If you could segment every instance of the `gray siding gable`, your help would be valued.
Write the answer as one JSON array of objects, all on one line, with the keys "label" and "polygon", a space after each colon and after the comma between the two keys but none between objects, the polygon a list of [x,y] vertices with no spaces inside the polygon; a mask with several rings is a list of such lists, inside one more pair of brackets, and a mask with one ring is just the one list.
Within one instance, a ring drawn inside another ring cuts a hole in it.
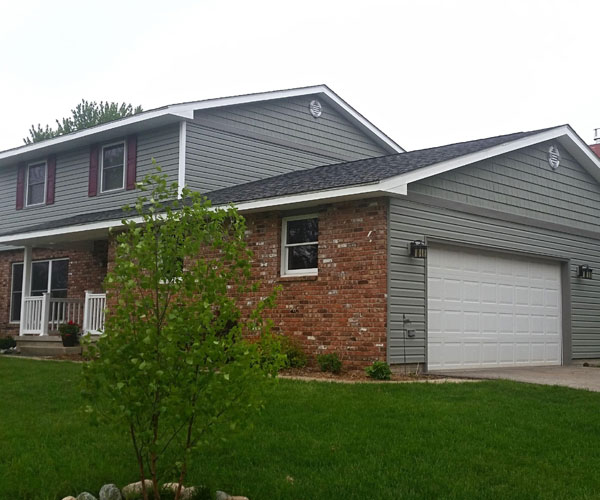
[{"label": "gray siding gable", "polygon": [[384,148],[362,132],[322,99],[323,115],[316,119],[309,113],[309,103],[314,99],[319,99],[318,95],[303,96],[207,110],[196,111],[194,121],[187,121],[186,156],[186,184],[193,189],[206,192],[299,170],[388,154]]},{"label": "gray siding gable", "polygon": [[564,148],[559,146],[561,154],[560,166],[556,170],[552,170],[547,161],[547,152],[551,142],[546,142],[437,175],[411,184],[408,189],[409,194],[433,197],[518,216],[526,217],[543,222],[553,223],[600,233],[600,185]]}]

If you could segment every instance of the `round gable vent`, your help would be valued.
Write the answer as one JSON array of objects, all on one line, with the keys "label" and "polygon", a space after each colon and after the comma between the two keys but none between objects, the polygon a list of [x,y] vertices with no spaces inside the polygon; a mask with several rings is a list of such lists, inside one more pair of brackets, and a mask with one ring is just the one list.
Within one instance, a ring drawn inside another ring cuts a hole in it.
[{"label": "round gable vent", "polygon": [[555,145],[551,145],[548,151],[548,162],[550,166],[553,170],[555,170],[559,167],[560,163],[560,153],[558,147]]},{"label": "round gable vent", "polygon": [[312,100],[309,105],[309,110],[312,116],[316,118],[319,118],[322,114],[322,107],[321,103],[317,100]]}]

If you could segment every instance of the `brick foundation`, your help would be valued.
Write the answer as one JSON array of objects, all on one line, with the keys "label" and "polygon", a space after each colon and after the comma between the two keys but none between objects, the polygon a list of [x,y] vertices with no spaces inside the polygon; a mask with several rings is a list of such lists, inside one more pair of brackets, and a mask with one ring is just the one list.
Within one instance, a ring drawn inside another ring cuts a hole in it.
[{"label": "brick foundation", "polygon": [[[84,298],[84,291],[103,292],[103,281],[106,274],[107,256],[107,241],[97,241],[75,245],[68,250],[33,248],[33,261],[48,259],[69,258],[69,266],[68,297],[75,298]],[[12,263],[23,262],[23,250],[0,252],[0,336],[17,335],[19,330],[19,325],[10,323],[10,304]]]}]

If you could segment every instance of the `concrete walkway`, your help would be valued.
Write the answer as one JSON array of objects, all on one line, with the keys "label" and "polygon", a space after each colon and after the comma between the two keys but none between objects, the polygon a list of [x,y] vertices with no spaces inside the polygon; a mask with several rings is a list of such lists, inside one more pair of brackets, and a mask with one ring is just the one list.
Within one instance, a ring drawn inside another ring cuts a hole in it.
[{"label": "concrete walkway", "polygon": [[436,371],[431,373],[453,377],[479,379],[504,379],[522,382],[546,385],[555,385],[600,392],[600,367],[584,367],[579,365],[563,366],[524,367],[508,368],[496,368],[461,370]]}]

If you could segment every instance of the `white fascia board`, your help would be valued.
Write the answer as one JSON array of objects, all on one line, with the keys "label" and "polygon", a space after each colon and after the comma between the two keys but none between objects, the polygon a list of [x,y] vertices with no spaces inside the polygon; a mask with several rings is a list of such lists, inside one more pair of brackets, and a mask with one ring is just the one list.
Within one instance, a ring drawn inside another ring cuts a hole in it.
[{"label": "white fascia board", "polygon": [[[573,156],[577,156],[594,177],[600,180],[600,160],[569,126],[561,126],[544,132],[495,146],[490,148],[426,167],[378,182],[339,188],[237,203],[233,204],[242,212],[260,211],[287,206],[313,204],[320,201],[331,201],[364,196],[406,195],[408,184],[470,164],[550,140],[560,140]],[[8,244],[30,239],[56,236],[71,233],[90,231],[118,226],[121,224],[121,219],[88,224],[19,234],[0,237],[0,244]],[[142,222],[141,216],[130,219],[138,223]]]},{"label": "white fascia board", "polygon": [[[0,244],[8,244],[21,241],[55,237],[73,233],[81,233],[106,229],[113,227],[120,226],[123,219],[113,220],[104,221],[93,223],[71,226],[67,226],[51,229],[26,232],[12,235],[2,236],[0,238]],[[133,217],[135,218],[127,219],[140,224],[143,220],[142,217]]]},{"label": "white fascia board", "polygon": [[[235,207],[241,212],[261,211],[295,205],[310,204],[321,201],[330,201],[356,197],[368,197],[393,194],[407,194],[406,186],[397,186],[392,190],[386,192],[381,189],[380,183],[373,183],[342,188],[272,198],[238,203],[234,203]],[[31,240],[61,236],[72,233],[83,233],[106,229],[122,225],[122,218],[104,221],[44,230],[33,231],[4,236],[0,236],[0,245]],[[137,216],[127,220],[137,223],[143,222],[142,217]],[[230,204],[215,205],[214,209],[225,207]]]},{"label": "white fascia board", "polygon": [[[587,165],[588,170],[597,170],[596,176],[600,177],[600,159],[593,157],[593,153],[589,149],[568,126],[561,126],[553,129],[498,145],[484,150],[472,153],[425,167],[381,181],[380,189],[387,191],[398,185],[406,185],[461,167],[543,142],[561,138],[567,138],[583,152],[592,163]],[[569,151],[573,154],[573,148]]]},{"label": "white fascia board", "polygon": [[402,148],[350,106],[325,85],[318,85],[302,88],[266,92],[230,97],[218,98],[166,106],[158,109],[145,112],[115,121],[44,141],[0,152],[0,161],[24,154],[30,154],[40,150],[52,149],[72,141],[86,138],[112,130],[133,125],[166,116],[177,117],[185,119],[193,119],[195,111],[293,97],[315,94],[323,94],[362,128],[394,151],[399,152],[405,152]]},{"label": "white fascia board", "polygon": [[183,119],[180,123],[179,136],[178,179],[178,197],[181,198],[183,189],[185,185],[185,181],[186,177],[185,173],[186,165],[186,161],[187,121]]},{"label": "white fascia board", "polygon": [[20,147],[0,152],[0,160],[27,153],[31,153],[43,149],[54,147],[77,139],[81,139],[112,130],[169,115],[192,119],[193,117],[193,112],[184,110],[177,110],[173,111],[168,106],[167,108],[150,111],[115,121],[51,139]]},{"label": "white fascia board", "polygon": [[280,99],[315,94],[324,94],[330,101],[343,110],[346,115],[357,122],[363,128],[394,151],[400,153],[405,151],[402,148],[365,118],[325,85],[318,85],[314,86],[285,90],[267,92],[237,96],[212,99],[170,106],[169,108],[181,112],[186,113],[219,107],[252,103],[270,100]]},{"label": "white fascia board", "polygon": [[365,184],[335,189],[324,190],[320,191],[277,197],[237,203],[234,204],[238,210],[242,212],[262,210],[267,209],[290,205],[294,205],[344,198],[359,195],[367,195],[375,193],[379,193],[384,194],[381,189],[380,183]]}]

